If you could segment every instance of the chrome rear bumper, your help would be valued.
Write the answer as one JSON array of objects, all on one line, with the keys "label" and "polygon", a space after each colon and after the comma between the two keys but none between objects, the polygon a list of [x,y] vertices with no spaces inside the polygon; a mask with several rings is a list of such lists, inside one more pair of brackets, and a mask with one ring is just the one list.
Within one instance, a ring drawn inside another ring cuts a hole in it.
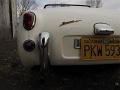
[{"label": "chrome rear bumper", "polygon": [[39,57],[40,67],[43,71],[44,70],[48,67],[49,61],[48,48],[49,40],[50,36],[49,38],[49,33],[47,32],[43,32],[39,34],[39,39],[38,43],[39,49],[40,59]]}]

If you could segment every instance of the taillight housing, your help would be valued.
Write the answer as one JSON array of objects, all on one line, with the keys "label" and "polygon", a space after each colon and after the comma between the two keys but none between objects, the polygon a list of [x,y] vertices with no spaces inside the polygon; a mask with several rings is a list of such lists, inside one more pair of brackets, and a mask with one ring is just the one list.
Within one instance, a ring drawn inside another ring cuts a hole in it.
[{"label": "taillight housing", "polygon": [[23,25],[25,29],[29,31],[30,30],[32,30],[35,25],[36,21],[36,17],[35,13],[31,12],[28,12],[24,14],[23,17]]},{"label": "taillight housing", "polygon": [[24,40],[23,46],[24,50],[29,51],[27,52],[32,52],[35,48],[35,42],[31,40],[26,40],[25,42]]}]

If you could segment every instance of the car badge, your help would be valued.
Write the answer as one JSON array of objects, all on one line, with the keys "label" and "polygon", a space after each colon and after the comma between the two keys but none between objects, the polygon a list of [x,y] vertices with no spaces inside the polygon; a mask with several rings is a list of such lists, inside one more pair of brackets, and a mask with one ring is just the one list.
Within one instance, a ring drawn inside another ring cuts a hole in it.
[{"label": "car badge", "polygon": [[82,21],[83,20],[73,20],[69,21],[63,22],[62,23],[59,27],[70,24],[75,23]]}]

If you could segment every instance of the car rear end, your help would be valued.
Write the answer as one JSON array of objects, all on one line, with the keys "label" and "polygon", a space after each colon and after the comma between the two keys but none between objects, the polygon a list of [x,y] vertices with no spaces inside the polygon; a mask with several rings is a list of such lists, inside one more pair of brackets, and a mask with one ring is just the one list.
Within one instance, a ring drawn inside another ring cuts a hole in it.
[{"label": "car rear end", "polygon": [[[58,8],[50,8],[42,10],[35,11],[34,13],[35,17],[34,26],[31,30],[27,30],[24,26],[24,13],[20,20],[20,23],[17,37],[18,45],[18,49],[20,57],[24,65],[27,66],[39,65],[41,60],[42,60],[40,56],[41,54],[39,46],[41,38],[41,34],[45,34],[49,35],[48,49],[47,54],[49,58],[49,60],[52,65],[81,65],[96,64],[100,64],[119,63],[120,61],[120,49],[119,51],[120,45],[120,32],[119,28],[120,28],[119,22],[120,17],[118,12],[103,9],[82,7],[62,7]],[[31,44],[27,45],[33,46],[31,51],[25,49],[24,45],[26,42]],[[102,33],[95,33],[95,30],[99,29],[99,26],[101,29],[101,26],[104,27]],[[105,33],[109,31],[113,33],[107,34]]]}]

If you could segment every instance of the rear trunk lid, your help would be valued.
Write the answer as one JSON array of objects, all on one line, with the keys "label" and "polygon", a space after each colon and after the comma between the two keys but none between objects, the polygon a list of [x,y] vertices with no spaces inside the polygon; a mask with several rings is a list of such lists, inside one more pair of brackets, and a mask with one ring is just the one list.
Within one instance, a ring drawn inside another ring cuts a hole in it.
[{"label": "rear trunk lid", "polygon": [[75,7],[62,7],[58,8],[49,8],[40,12],[38,16],[42,16],[36,18],[40,19],[38,23],[42,24],[40,25],[42,29],[40,30],[49,32],[51,37],[50,40],[50,57],[52,61],[53,65],[54,63],[61,64],[67,63],[65,64],[74,64],[76,60],[76,64],[78,64],[81,62],[80,49],[75,49],[74,46],[74,40],[79,39],[83,36],[86,35],[93,35],[94,37],[94,24],[97,23],[106,23],[110,25],[114,31],[114,35],[119,35],[120,33],[120,13],[114,11],[97,8]]}]

